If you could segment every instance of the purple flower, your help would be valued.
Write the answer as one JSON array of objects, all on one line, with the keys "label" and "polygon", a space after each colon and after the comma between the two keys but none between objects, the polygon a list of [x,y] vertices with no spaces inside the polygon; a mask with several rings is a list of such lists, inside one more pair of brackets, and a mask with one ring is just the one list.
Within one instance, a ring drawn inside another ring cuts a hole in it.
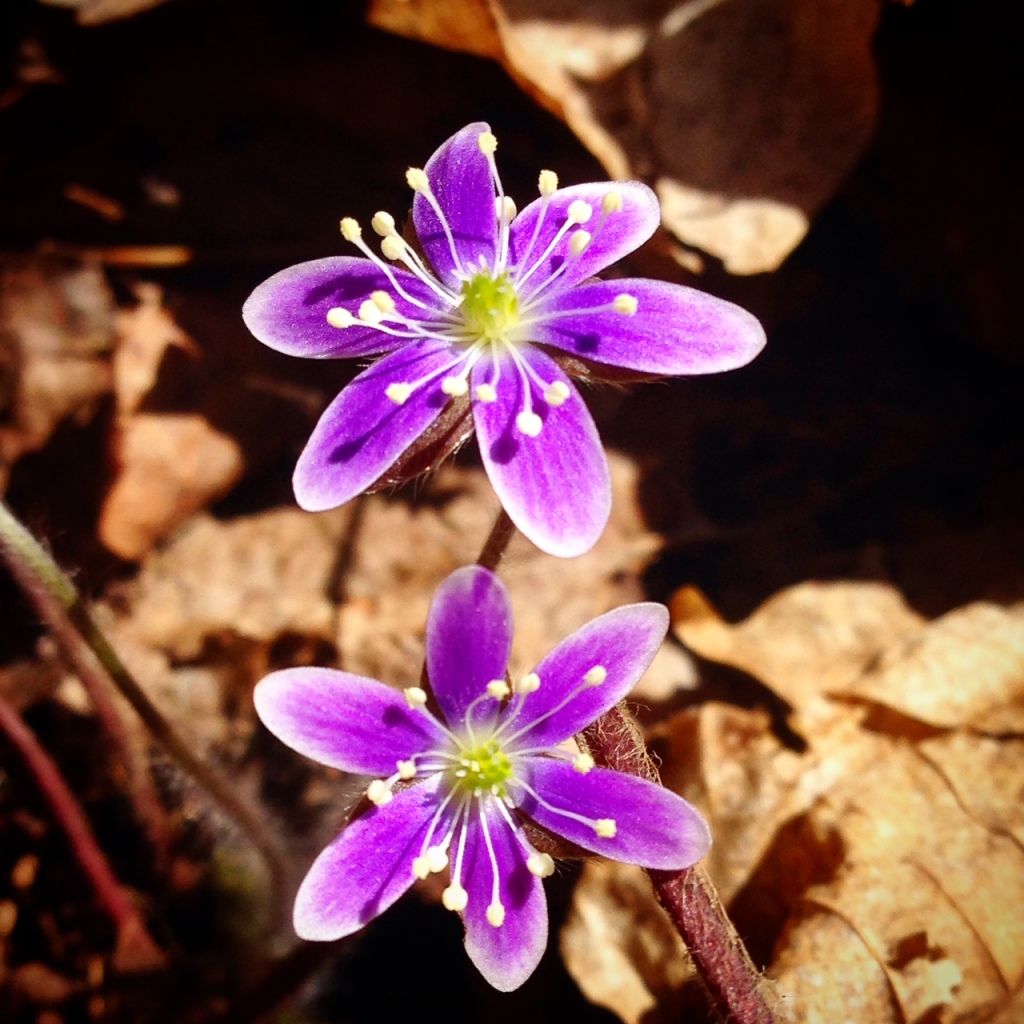
[{"label": "purple flower", "polygon": [[259,286],[243,306],[244,321],[258,340],[284,353],[315,358],[373,357],[376,361],[345,388],[323,414],[296,466],[294,485],[297,502],[312,512],[338,506],[366,489],[414,476],[465,440],[475,427],[488,477],[513,522],[539,548],[554,555],[573,557],[593,547],[611,512],[609,472],[593,420],[568,376],[612,379],[708,373],[744,366],[764,347],[764,332],[755,318],[735,305],[686,287],[646,279],[596,280],[592,277],[641,245],[659,226],[659,205],[653,191],[638,182],[594,183],[558,189],[554,172],[541,171],[538,198],[519,213],[501,185],[493,155],[497,142],[484,122],[465,127],[437,150],[424,169],[411,168],[406,177],[415,193],[411,215],[421,252],[408,245],[386,212],[373,216],[384,260],[368,247],[355,220],[341,220],[342,235],[367,257],[331,257],[288,267]]},{"label": "purple flower", "polygon": [[264,724],[286,744],[321,763],[374,778],[366,792],[373,807],[350,823],[317,858],[299,889],[294,912],[295,931],[305,939],[330,940],[352,934],[389,907],[418,879],[448,869],[451,879],[441,898],[446,907],[463,915],[467,953],[489,983],[504,992],[520,987],[536,967],[547,941],[546,903],[541,879],[554,871],[552,857],[533,848],[522,826],[525,819],[590,851],[652,868],[679,869],[695,864],[711,847],[708,827],[698,812],[679,796],[641,779],[596,767],[588,754],[566,749],[565,742],[625,696],[650,664],[669,625],[666,609],[651,603],[622,607],[591,622],[560,644],[531,672],[509,686],[506,673],[513,624],[507,591],[497,577],[479,566],[457,570],[440,586],[429,612],[426,638],[427,666],[440,717],[426,709],[427,694],[415,685],[400,692],[374,680],[327,669],[299,668],[275,672],[257,684],[254,703]]}]

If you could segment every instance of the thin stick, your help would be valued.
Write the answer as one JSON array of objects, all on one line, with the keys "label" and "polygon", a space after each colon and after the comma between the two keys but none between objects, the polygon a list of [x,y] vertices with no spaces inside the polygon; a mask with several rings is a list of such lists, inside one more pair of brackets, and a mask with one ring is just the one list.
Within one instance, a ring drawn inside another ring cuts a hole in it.
[{"label": "thin stick", "polygon": [[[773,1024],[784,1019],[770,1007],[766,997],[766,986],[726,913],[712,881],[699,865],[679,872],[649,871],[657,896],[685,943],[714,1010],[721,1019],[740,1024]],[[585,730],[581,737],[598,764],[660,784],[659,776],[633,720],[621,705],[612,709]]]},{"label": "thin stick", "polygon": [[517,529],[502,506],[494,523],[480,555],[477,560],[477,564],[492,571],[496,570],[503,557],[512,538]]},{"label": "thin stick", "polygon": [[0,501],[0,555],[79,674],[83,676],[102,672],[127,700],[156,741],[207,793],[238,826],[262,855],[269,871],[275,927],[285,916],[287,871],[283,855],[261,817],[238,794],[237,787],[211,765],[194,753],[190,744],[160,712],[124,665],[95,622],[74,586],[35,538],[16,518],[4,503]]},{"label": "thin stick", "polygon": [[125,969],[153,969],[165,963],[165,957],[151,937],[138,911],[113,873],[78,802],[67,786],[59,769],[15,710],[5,699],[0,698],[0,727],[25,762],[58,823],[65,833],[73,854],[92,885],[97,897],[115,925],[118,933],[115,963]]}]

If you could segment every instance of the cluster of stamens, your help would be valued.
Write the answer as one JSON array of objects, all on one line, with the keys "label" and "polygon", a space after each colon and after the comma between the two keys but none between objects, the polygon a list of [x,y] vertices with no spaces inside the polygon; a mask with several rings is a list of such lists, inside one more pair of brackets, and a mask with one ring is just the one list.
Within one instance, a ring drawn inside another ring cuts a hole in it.
[{"label": "cluster of stamens", "polygon": [[[448,783],[429,825],[419,853],[412,861],[412,872],[420,880],[451,867],[450,883],[441,894],[444,907],[460,913],[467,905],[468,895],[461,881],[469,823],[474,817],[479,824],[492,871],[492,898],[485,915],[492,926],[500,928],[506,913],[500,901],[500,871],[488,822],[489,812],[496,812],[524,849],[527,869],[537,877],[547,877],[555,871],[551,855],[536,850],[529,842],[515,818],[515,793],[525,794],[550,813],[587,824],[599,838],[615,838],[615,819],[592,819],[555,806],[540,796],[516,771],[520,758],[541,755],[569,760],[576,771],[586,775],[595,765],[590,754],[547,747],[530,747],[528,734],[537,724],[561,710],[581,692],[604,683],[608,670],[597,664],[584,675],[581,684],[545,714],[519,721],[528,696],[539,689],[542,681],[534,672],[523,676],[512,685],[504,680],[493,680],[466,710],[464,733],[460,735],[437,722],[448,741],[445,745],[397,762],[392,777],[372,780],[365,794],[378,807],[391,801],[396,783],[443,772]],[[408,707],[426,714],[427,694],[421,687],[409,687],[403,691]],[[488,705],[510,699],[503,715]]]},{"label": "cluster of stamens", "polygon": [[[600,219],[591,231],[582,227],[594,221],[593,207],[580,199],[568,204],[565,219],[543,251],[534,252],[559,179],[548,169],[539,174],[538,187],[542,203],[532,236],[516,265],[509,266],[510,225],[517,213],[514,201],[504,193],[494,158],[498,140],[488,131],[478,137],[478,147],[488,162],[495,189],[495,214],[498,226],[498,246],[493,265],[467,266],[460,256],[452,229],[423,169],[411,167],[405,176],[410,187],[427,201],[441,225],[460,286],[457,290],[439,280],[412,246],[398,232],[393,216],[380,210],[370,222],[380,241],[382,259],[365,243],[360,226],[352,217],[341,220],[341,233],[383,272],[394,291],[376,290],[354,311],[341,307],[330,308],[325,317],[331,326],[342,329],[357,325],[382,332],[396,339],[396,344],[431,339],[451,344],[451,361],[416,380],[392,382],[385,390],[386,397],[400,406],[416,391],[440,379],[440,390],[453,399],[468,394],[471,371],[479,363],[490,368],[490,378],[476,384],[472,398],[486,405],[497,401],[502,365],[512,363],[522,386],[522,407],[515,419],[518,430],[527,437],[537,437],[544,421],[533,409],[534,388],[538,388],[547,407],[560,408],[573,394],[564,380],[544,380],[519,350],[530,343],[531,326],[543,320],[611,310],[627,316],[637,313],[637,299],[630,294],[620,294],[609,305],[546,313],[539,309],[539,299],[589,247],[610,218],[622,210],[622,194],[613,189],[603,196]],[[427,301],[405,289],[390,264],[399,263],[425,285],[433,297]],[[563,246],[566,258],[541,281],[530,279]]]}]

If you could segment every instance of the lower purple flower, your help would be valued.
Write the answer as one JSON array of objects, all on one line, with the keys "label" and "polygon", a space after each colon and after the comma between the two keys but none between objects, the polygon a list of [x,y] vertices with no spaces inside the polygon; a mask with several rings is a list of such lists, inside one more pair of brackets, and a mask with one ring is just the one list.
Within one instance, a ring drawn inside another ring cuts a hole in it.
[{"label": "lower purple flower", "polygon": [[626,606],[595,619],[560,644],[531,672],[511,684],[506,680],[512,633],[511,607],[505,587],[491,572],[473,565],[455,572],[441,585],[431,607],[427,627],[427,667],[440,717],[427,710],[427,693],[416,685],[400,692],[374,680],[328,669],[298,668],[273,673],[257,685],[254,702],[264,724],[286,744],[321,763],[374,778],[366,790],[372,809],[355,819],[317,858],[299,889],[294,912],[295,931],[306,940],[333,940],[355,932],[389,907],[418,879],[447,870],[451,878],[441,897],[445,907],[462,915],[467,953],[489,983],[503,992],[518,988],[536,968],[547,942],[547,909],[541,880],[555,870],[551,856],[533,847],[523,827],[526,820],[589,851],[650,868],[674,870],[694,865],[710,848],[709,826],[692,806],[673,793],[641,779],[596,767],[590,755],[569,748],[565,742],[624,697],[648,667],[666,633],[669,618],[663,606],[648,603]]}]

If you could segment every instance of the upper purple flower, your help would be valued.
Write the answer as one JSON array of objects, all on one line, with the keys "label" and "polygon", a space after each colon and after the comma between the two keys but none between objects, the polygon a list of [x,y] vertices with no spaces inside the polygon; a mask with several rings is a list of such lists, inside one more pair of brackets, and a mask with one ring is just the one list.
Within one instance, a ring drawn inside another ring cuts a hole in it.
[{"label": "upper purple flower", "polygon": [[653,603],[626,606],[601,616],[566,639],[531,672],[511,685],[505,680],[513,628],[506,587],[489,571],[472,565],[450,575],[435,595],[427,623],[427,668],[440,719],[426,709],[427,694],[416,685],[400,692],[374,680],[327,669],[299,668],[275,672],[257,684],[254,704],[264,724],[287,745],[324,764],[375,778],[366,791],[372,807],[355,820],[318,856],[298,891],[294,914],[295,931],[305,939],[330,940],[352,934],[389,907],[418,879],[448,869],[451,879],[441,898],[446,907],[463,915],[467,953],[489,983],[504,992],[519,987],[535,969],[548,939],[546,903],[541,878],[553,873],[552,857],[533,848],[523,829],[524,818],[590,851],[646,867],[673,870],[691,866],[709,851],[711,839],[704,818],[682,798],[645,780],[596,767],[591,757],[562,745],[626,695],[649,665],[669,625],[666,609]]},{"label": "upper purple flower", "polygon": [[638,182],[594,183],[558,189],[554,172],[540,172],[540,197],[519,213],[502,187],[493,155],[497,144],[486,123],[463,128],[436,151],[424,169],[411,168],[406,177],[415,194],[411,215],[422,256],[401,237],[391,216],[381,211],[372,220],[385,260],[369,249],[355,220],[343,219],[341,231],[367,258],[331,257],[288,267],[259,286],[243,306],[244,321],[257,339],[282,352],[309,357],[380,357],[338,395],[321,418],[295,468],[294,491],[301,507],[316,511],[340,505],[378,482],[424,436],[448,451],[469,433],[469,404],[486,471],[511,520],[539,549],[563,557],[579,555],[594,546],[610,513],[610,476],[592,417],[566,374],[599,376],[602,365],[653,376],[710,373],[743,366],[764,347],[764,331],[752,315],[730,303],[686,287],[648,279],[593,280],[598,273],[643,244],[659,225],[659,205],[653,191]]}]

